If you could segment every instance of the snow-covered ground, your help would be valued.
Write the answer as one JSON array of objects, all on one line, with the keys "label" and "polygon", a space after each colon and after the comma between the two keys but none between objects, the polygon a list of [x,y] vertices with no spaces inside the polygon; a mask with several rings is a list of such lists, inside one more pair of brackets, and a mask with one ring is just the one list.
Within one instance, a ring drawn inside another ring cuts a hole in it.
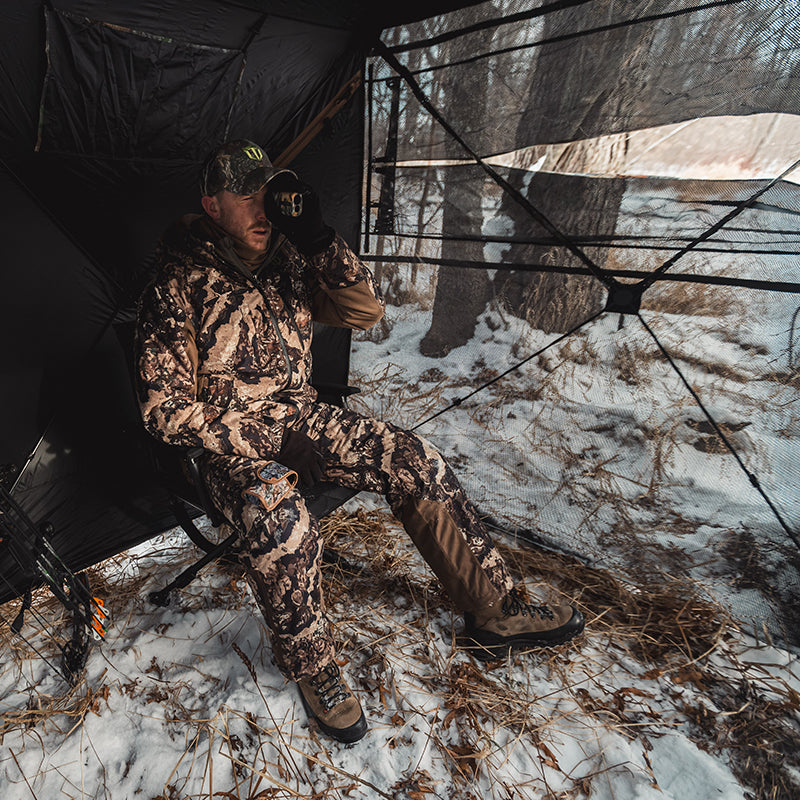
[{"label": "snow-covered ground", "polygon": [[[589,622],[585,636],[553,651],[524,654],[486,667],[453,645],[461,624],[381,501],[359,496],[327,528],[330,544],[346,561],[325,567],[328,609],[341,643],[341,663],[367,711],[371,728],[366,738],[350,747],[324,740],[309,726],[297,695],[275,668],[257,611],[242,578],[221,564],[209,568],[165,610],[148,604],[147,592],[161,586],[197,553],[176,530],[96,567],[91,581],[111,606],[112,622],[106,641],[91,650],[85,674],[71,692],[50,666],[3,630],[0,674],[0,799],[82,798],[139,800],[314,798],[626,800],[792,798],[800,794],[800,670],[796,654],[752,635],[709,601],[718,596],[734,611],[759,607],[773,621],[782,595],[770,598],[733,568],[746,556],[779,579],[780,532],[746,477],[717,447],[679,381],[636,321],[605,317],[419,430],[444,450],[480,507],[507,528],[529,529],[546,542],[583,555],[583,561],[497,536],[519,575],[535,593],[560,592],[580,603]],[[675,319],[648,311],[645,318],[704,395],[714,416],[780,499],[787,516],[797,519],[797,495],[770,466],[797,453],[796,389],[772,380],[780,350],[760,329],[731,336],[722,319]],[[552,338],[495,309],[482,316],[471,345],[443,360],[421,358],[416,345],[430,318],[424,309],[389,307],[390,341],[362,337],[354,344],[353,365],[361,406],[409,427],[545,346]],[[1,611],[8,620],[16,613],[11,603]],[[769,402],[774,414],[754,413]]]},{"label": "snow-covered ground", "polygon": [[[388,522],[380,551],[389,552],[391,564],[381,566],[380,552],[362,548],[367,571],[341,575],[338,567],[327,568],[330,613],[341,641],[343,666],[368,713],[371,729],[363,741],[347,747],[318,737],[308,725],[296,692],[278,674],[245,584],[220,566],[208,570],[166,610],[148,605],[146,591],[163,584],[188,557],[184,536],[173,532],[101,566],[93,583],[106,589],[114,618],[106,643],[92,649],[84,678],[71,693],[41,659],[4,656],[0,684],[1,735],[0,794],[4,800],[35,798],[97,798],[164,800],[191,798],[444,798],[593,798],[597,800],[714,798],[740,800],[761,795],[740,780],[731,764],[744,762],[737,725],[753,717],[767,722],[749,746],[772,757],[799,742],[800,666],[794,656],[730,629],[712,654],[692,662],[654,665],[632,656],[622,628],[614,636],[595,618],[583,638],[554,652],[522,654],[488,669],[451,645],[459,624],[395,526]],[[786,751],[781,780],[793,772],[798,787],[797,752]],[[381,505],[362,511],[361,521],[385,521]],[[359,551],[345,551],[352,563]]]},{"label": "snow-covered ground", "polygon": [[[737,458],[728,451],[677,372],[662,355],[655,340],[637,318],[606,314],[552,348],[556,335],[542,333],[501,309],[488,310],[479,320],[473,339],[441,359],[423,357],[417,345],[430,324],[430,310],[389,306],[390,339],[378,342],[367,337],[355,342],[352,363],[356,384],[364,387],[354,401],[360,409],[414,428],[453,400],[469,398],[417,429],[445,453],[480,510],[510,529],[531,530],[541,540],[596,562],[638,575],[640,579],[666,568],[696,579],[746,623],[779,636],[790,628],[789,641],[800,644],[800,616],[787,618],[798,598],[799,551],[749,477],[753,475],[795,534],[800,530],[800,494],[797,489],[800,442],[800,396],[796,380],[787,382],[786,351],[792,299],[768,297],[744,311],[731,308],[732,316],[688,316],[643,309],[642,316],[736,451]],[[469,397],[476,388],[524,361],[499,382]]]}]

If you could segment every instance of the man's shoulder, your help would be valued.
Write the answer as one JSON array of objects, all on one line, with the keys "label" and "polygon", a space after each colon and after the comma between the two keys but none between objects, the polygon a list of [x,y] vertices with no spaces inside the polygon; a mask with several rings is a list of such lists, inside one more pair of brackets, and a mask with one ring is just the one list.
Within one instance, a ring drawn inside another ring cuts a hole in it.
[{"label": "man's shoulder", "polygon": [[172,223],[164,232],[157,246],[155,259],[157,275],[162,277],[184,275],[193,271],[206,269],[217,262],[214,244],[205,228],[202,214],[187,214]]},{"label": "man's shoulder", "polygon": [[164,231],[158,243],[158,252],[165,255],[170,253],[179,254],[192,252],[203,247],[203,237],[201,231],[201,217],[197,214],[186,214],[172,222]]}]

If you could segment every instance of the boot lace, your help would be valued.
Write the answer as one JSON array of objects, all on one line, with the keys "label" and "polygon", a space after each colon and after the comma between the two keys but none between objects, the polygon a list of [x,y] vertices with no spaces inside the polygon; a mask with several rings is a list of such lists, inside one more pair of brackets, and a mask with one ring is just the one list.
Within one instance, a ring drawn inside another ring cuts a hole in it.
[{"label": "boot lace", "polygon": [[540,619],[554,620],[554,616],[553,612],[547,605],[538,605],[525,602],[516,589],[511,589],[503,600],[502,609],[503,614],[507,616],[528,615],[533,618],[538,615]]},{"label": "boot lace", "polygon": [[313,688],[318,697],[324,713],[328,712],[339,703],[348,698],[350,693],[341,679],[339,668],[335,663],[331,663],[313,678],[309,679],[309,683]]}]

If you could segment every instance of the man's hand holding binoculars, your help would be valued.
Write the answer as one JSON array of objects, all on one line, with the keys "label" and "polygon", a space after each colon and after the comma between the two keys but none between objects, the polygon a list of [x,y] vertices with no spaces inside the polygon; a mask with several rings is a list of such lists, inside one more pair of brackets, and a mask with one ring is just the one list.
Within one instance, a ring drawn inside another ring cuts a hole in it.
[{"label": "man's hand holding binoculars", "polygon": [[306,257],[311,257],[322,251],[330,245],[335,235],[334,229],[324,223],[318,194],[308,185],[304,183],[291,172],[281,172],[268,183],[264,202],[266,216],[274,227],[288,238],[291,243]]}]

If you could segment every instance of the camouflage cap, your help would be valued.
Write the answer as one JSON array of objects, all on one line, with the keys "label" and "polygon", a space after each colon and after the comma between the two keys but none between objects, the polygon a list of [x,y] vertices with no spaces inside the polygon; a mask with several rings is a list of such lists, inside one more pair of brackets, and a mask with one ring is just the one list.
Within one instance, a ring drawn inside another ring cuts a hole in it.
[{"label": "camouflage cap", "polygon": [[201,172],[200,183],[201,195],[213,195],[223,189],[239,195],[249,195],[257,192],[276,175],[288,171],[275,168],[262,148],[249,140],[235,140],[223,144],[206,160]]}]

